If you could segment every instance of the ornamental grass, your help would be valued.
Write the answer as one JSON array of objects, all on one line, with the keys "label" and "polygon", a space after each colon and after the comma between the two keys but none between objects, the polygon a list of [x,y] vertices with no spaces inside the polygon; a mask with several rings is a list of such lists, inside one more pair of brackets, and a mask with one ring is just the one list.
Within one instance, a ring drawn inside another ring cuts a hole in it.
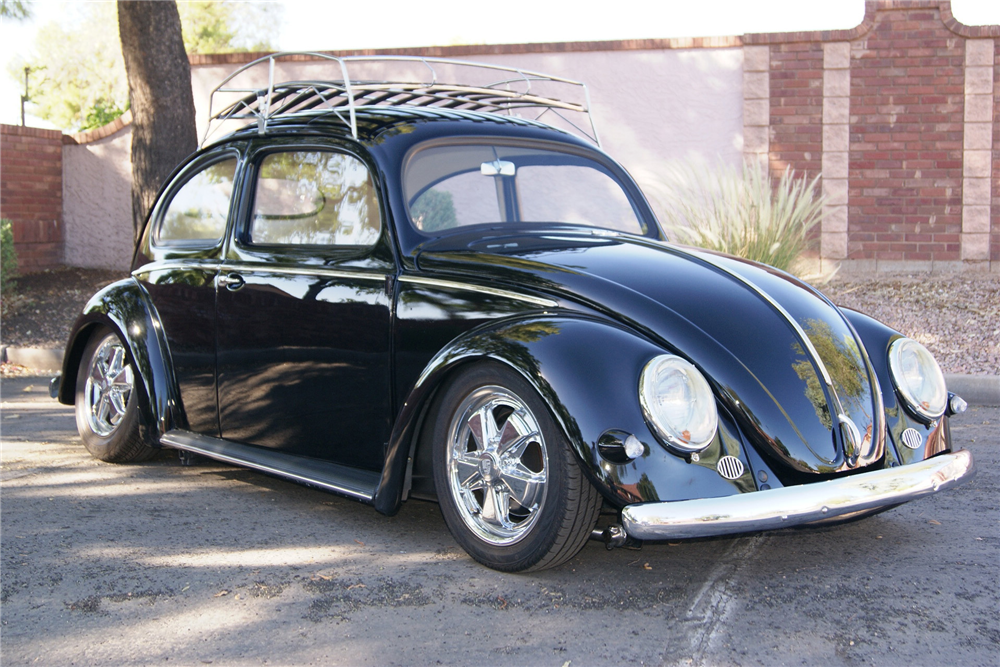
[{"label": "ornamental grass", "polygon": [[788,169],[776,180],[756,163],[744,162],[740,168],[721,164],[712,166],[689,163],[674,168],[666,185],[663,205],[666,231],[676,242],[726,253],[770,265],[782,270],[800,274],[805,270],[802,256],[816,245],[817,235],[809,233],[822,219],[823,197],[817,194],[818,176],[810,181]]}]

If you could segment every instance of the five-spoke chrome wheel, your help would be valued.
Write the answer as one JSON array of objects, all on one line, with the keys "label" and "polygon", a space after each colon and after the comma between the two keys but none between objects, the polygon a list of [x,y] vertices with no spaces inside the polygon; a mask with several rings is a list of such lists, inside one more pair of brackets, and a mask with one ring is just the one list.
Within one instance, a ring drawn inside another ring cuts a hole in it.
[{"label": "five-spoke chrome wheel", "polygon": [[143,397],[141,378],[135,370],[128,351],[117,333],[103,326],[93,330],[81,357],[76,376],[75,388],[76,422],[83,442],[93,456],[103,461],[118,463],[131,463],[150,459],[160,451],[150,443],[142,427],[139,399]]},{"label": "five-spoke chrome wheel", "polygon": [[424,430],[422,447],[431,446],[435,487],[444,519],[457,542],[477,561],[498,570],[513,572],[546,569],[567,561],[584,546],[596,522],[602,497],[586,479],[567,438],[538,389],[510,367],[491,360],[481,360],[456,372],[437,396]]},{"label": "five-spoke chrome wheel", "polygon": [[128,363],[125,350],[115,336],[105,337],[92,357],[84,391],[85,404],[90,428],[97,435],[107,437],[117,428],[125,416],[129,399],[134,387],[134,378],[132,368]]},{"label": "five-spoke chrome wheel", "polygon": [[462,520],[482,540],[495,545],[513,544],[523,538],[533,527],[545,501],[548,470],[546,444],[536,419],[521,398],[500,386],[485,386],[468,395],[456,412],[451,424],[447,458],[449,490],[456,502]]}]

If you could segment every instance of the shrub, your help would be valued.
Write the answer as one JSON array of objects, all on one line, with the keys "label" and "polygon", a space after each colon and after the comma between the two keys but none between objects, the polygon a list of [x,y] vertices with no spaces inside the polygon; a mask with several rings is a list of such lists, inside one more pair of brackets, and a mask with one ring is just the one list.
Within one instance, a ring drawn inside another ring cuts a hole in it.
[{"label": "shrub", "polygon": [[3,308],[6,312],[8,300],[13,295],[17,273],[17,257],[13,241],[12,224],[10,220],[4,219],[0,221],[0,298],[3,302]]},{"label": "shrub", "polygon": [[17,276],[17,252],[14,248],[14,233],[11,229],[11,220],[0,220],[0,301],[3,305],[0,309],[5,316],[16,285],[14,280]]},{"label": "shrub", "polygon": [[741,168],[722,165],[712,168],[690,164],[677,168],[667,184],[667,197],[664,203],[666,232],[679,242],[738,256],[793,272],[797,269],[796,262],[816,241],[809,231],[821,221],[823,200],[815,193],[818,177],[809,182],[804,178],[797,178],[792,170],[787,169],[776,182],[757,164],[745,162]]}]

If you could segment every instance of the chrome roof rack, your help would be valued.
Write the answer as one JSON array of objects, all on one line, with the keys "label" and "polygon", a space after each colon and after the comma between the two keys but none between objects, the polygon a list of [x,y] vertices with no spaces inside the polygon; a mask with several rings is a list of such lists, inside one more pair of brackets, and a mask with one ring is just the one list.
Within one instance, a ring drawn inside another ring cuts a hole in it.
[{"label": "chrome roof rack", "polygon": [[[281,52],[262,57],[237,69],[212,90],[209,99],[208,122],[201,143],[202,147],[228,121],[256,121],[259,134],[266,134],[270,120],[281,118],[310,118],[334,115],[349,127],[354,138],[358,138],[356,110],[376,107],[404,106],[493,113],[521,117],[525,112],[531,116],[527,119],[574,131],[599,146],[600,141],[590,109],[589,93],[584,83],[522,69],[449,59],[400,56],[361,56],[339,57],[309,52]],[[329,80],[276,80],[276,69],[316,59],[335,67],[335,77]],[[460,72],[479,83],[441,83],[438,70],[451,74]],[[550,90],[568,93],[579,101],[564,101],[548,95]],[[383,77],[388,69],[396,78],[377,80],[365,74],[378,73]],[[267,82],[250,85],[260,80],[265,63]],[[575,114],[585,114],[586,122],[574,122]],[[224,107],[215,112],[217,104]]]}]

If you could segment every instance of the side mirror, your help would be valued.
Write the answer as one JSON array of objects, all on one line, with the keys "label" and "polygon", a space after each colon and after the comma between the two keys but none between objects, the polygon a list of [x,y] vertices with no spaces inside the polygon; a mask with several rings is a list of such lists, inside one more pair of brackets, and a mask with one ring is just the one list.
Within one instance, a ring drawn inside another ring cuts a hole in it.
[{"label": "side mirror", "polygon": [[492,162],[485,162],[481,164],[481,174],[485,176],[506,176],[510,177],[515,175],[516,171],[514,163],[507,161],[502,161],[498,159]]}]

